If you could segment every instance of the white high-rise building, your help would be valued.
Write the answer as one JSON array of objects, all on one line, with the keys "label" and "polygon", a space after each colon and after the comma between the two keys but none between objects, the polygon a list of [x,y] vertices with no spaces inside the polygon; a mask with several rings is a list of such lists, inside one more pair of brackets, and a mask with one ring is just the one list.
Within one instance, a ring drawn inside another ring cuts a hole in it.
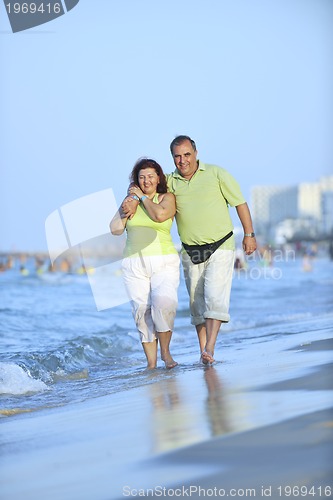
[{"label": "white high-rise building", "polygon": [[299,217],[304,218],[312,218],[319,222],[321,215],[321,197],[322,193],[321,188],[319,183],[302,183],[299,185],[298,202],[298,213]]},{"label": "white high-rise building", "polygon": [[310,228],[312,237],[332,234],[333,230],[333,176],[322,177],[317,183],[302,183],[297,186],[256,186],[251,189],[251,210],[255,229],[257,233],[267,239],[274,237],[277,224],[281,228],[282,221],[288,221],[288,232],[294,227],[296,233],[301,232],[300,228],[306,227]]},{"label": "white high-rise building", "polygon": [[333,176],[327,176],[329,177],[324,177],[320,179],[320,184],[322,191],[321,207],[322,219],[322,231],[326,234],[333,236]]},{"label": "white high-rise building", "polygon": [[297,217],[297,188],[288,186],[254,186],[251,191],[251,211],[256,232],[267,237],[276,224],[287,218],[293,218]]}]

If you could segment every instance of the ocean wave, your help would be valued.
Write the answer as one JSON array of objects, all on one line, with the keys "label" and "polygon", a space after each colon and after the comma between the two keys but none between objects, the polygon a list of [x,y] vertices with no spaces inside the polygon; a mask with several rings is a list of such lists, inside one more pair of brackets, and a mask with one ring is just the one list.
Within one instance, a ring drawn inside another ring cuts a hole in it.
[{"label": "ocean wave", "polygon": [[41,380],[33,378],[28,371],[25,370],[20,366],[14,363],[0,363],[0,394],[22,395],[32,393],[42,392],[48,389],[48,386]]},{"label": "ocean wave", "polygon": [[10,394],[15,395],[44,390],[50,385],[67,380],[78,380],[88,378],[89,371],[95,367],[101,368],[102,366],[111,367],[118,364],[121,359],[133,358],[131,364],[135,364],[136,360],[142,356],[141,349],[137,336],[131,332],[109,332],[88,336],[80,336],[52,350],[38,351],[12,354],[9,362],[0,363],[0,394]]},{"label": "ocean wave", "polygon": [[[269,314],[264,314],[260,317],[253,319],[240,319],[242,320],[234,319],[236,320],[231,319],[229,323],[222,326],[225,331],[235,331],[247,329],[260,328],[266,326],[278,324],[304,320],[313,318],[315,316],[309,312],[305,312],[303,313],[293,313],[277,314],[273,313]],[[235,314],[236,319],[238,314]]]}]

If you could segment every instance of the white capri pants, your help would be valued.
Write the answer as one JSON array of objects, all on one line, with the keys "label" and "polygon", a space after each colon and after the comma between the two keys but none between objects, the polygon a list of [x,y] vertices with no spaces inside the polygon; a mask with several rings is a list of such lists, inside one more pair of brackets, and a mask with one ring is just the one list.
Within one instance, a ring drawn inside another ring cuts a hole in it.
[{"label": "white capri pants", "polygon": [[173,330],[178,300],[177,292],[179,284],[179,268],[180,260],[178,254],[135,257],[124,258],[122,262],[122,269],[126,290],[131,301],[133,317],[140,335],[141,342],[153,342],[157,338],[156,333]]},{"label": "white capri pants", "polygon": [[204,324],[206,319],[210,318],[228,322],[230,319],[229,311],[230,295],[233,275],[234,259],[235,252],[232,250],[217,249],[208,260],[200,264],[193,264],[185,251],[182,251],[182,261],[186,285],[189,295],[190,300],[191,322],[194,325]]}]

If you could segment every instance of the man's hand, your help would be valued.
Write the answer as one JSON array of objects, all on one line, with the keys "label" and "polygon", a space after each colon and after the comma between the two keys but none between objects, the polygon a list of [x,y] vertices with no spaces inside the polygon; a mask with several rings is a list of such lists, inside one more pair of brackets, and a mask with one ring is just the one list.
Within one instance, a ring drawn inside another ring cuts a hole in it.
[{"label": "man's hand", "polygon": [[256,250],[257,246],[255,237],[245,236],[244,235],[243,242],[243,249],[246,255],[250,255],[251,254]]},{"label": "man's hand", "polygon": [[129,193],[130,195],[134,195],[138,196],[139,200],[144,194],[143,192],[138,186],[134,185],[129,188]]},{"label": "man's hand", "polygon": [[256,250],[257,246],[256,239],[255,239],[251,216],[247,203],[246,202],[237,206],[236,207],[237,213],[240,220],[242,224],[245,234],[248,234],[248,236],[244,236],[242,244],[245,254],[248,255],[252,254]]},{"label": "man's hand", "polygon": [[129,196],[124,199],[124,200],[121,206],[124,217],[128,217],[130,220],[135,214],[140,201],[138,201],[134,199],[130,196]]}]

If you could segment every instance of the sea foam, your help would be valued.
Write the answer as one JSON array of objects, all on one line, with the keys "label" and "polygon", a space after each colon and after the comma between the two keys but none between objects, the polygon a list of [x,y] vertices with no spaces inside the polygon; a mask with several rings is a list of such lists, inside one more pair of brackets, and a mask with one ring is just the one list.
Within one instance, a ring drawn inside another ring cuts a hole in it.
[{"label": "sea foam", "polygon": [[13,363],[0,363],[0,394],[5,394],[20,395],[30,393],[42,392],[48,389],[47,385],[42,381],[37,379],[33,379],[23,368]]}]

